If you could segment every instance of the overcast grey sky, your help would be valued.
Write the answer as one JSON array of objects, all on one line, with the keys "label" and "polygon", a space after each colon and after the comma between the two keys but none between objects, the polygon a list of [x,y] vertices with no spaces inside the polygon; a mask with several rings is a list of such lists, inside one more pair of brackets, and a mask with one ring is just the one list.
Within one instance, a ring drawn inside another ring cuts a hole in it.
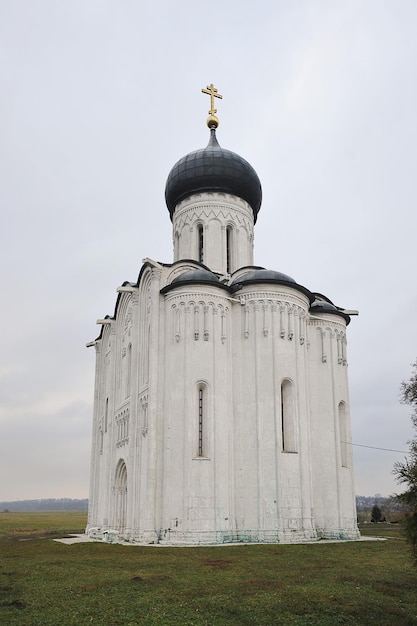
[{"label": "overcast grey sky", "polygon": [[[113,313],[117,287],[125,280],[136,280],[144,257],[172,262],[171,224],[164,200],[165,181],[172,165],[187,152],[207,145],[208,133],[205,123],[210,101],[200,90],[212,81],[224,96],[217,104],[219,119],[218,142],[249,160],[262,180],[264,199],[255,230],[255,263],[293,276],[300,284],[326,295],[336,304],[361,311],[349,326],[348,347],[353,443],[405,451],[412,432],[409,408],[399,405],[399,385],[409,374],[417,353],[416,306],[417,1],[411,0],[266,0],[158,1],[147,3],[131,0],[0,0],[0,155],[1,257],[0,500],[53,497],[88,497],[95,353],[84,345],[100,333],[95,320]],[[398,489],[391,474],[394,461],[404,459],[404,454],[354,446],[357,495],[390,494]]]}]

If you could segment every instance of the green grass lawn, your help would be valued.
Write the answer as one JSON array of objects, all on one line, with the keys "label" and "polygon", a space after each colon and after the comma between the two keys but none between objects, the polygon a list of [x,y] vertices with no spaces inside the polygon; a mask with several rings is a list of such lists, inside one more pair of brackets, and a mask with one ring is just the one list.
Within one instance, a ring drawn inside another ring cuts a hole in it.
[{"label": "green grass lawn", "polygon": [[114,544],[90,543],[64,545],[39,536],[56,531],[62,534],[83,529],[86,521],[85,513],[0,513],[0,624],[8,625],[137,625],[272,625],[276,624],[309,625],[417,625],[417,571],[412,567],[407,546],[400,533],[400,527],[381,524],[365,526],[364,532],[377,535],[392,535],[387,541],[297,545],[249,545],[193,548],[131,547]]}]

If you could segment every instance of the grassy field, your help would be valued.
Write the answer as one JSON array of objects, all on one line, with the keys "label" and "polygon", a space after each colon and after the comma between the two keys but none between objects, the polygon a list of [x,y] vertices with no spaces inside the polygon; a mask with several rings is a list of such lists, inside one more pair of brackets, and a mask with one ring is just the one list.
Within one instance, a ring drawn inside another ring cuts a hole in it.
[{"label": "grassy field", "polygon": [[7,539],[33,539],[37,537],[61,537],[67,534],[84,532],[86,526],[87,516],[87,512],[75,511],[64,512],[60,511],[26,512],[0,513],[0,540]]},{"label": "grassy field", "polygon": [[129,547],[115,544],[89,543],[65,545],[52,541],[50,537],[83,530],[86,520],[85,513],[0,513],[0,625],[119,625],[238,625],[312,625],[331,626],[339,624],[385,626],[417,624],[417,571],[412,567],[406,543],[401,536],[399,526],[379,524],[365,526],[362,533],[391,537],[386,541],[299,545],[262,545],[185,548]]}]

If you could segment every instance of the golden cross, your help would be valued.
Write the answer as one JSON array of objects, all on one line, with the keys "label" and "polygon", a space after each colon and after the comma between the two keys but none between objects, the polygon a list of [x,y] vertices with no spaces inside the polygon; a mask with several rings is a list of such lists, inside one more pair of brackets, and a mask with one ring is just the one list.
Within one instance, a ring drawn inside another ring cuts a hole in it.
[{"label": "golden cross", "polygon": [[209,111],[209,115],[214,115],[217,111],[214,107],[214,98],[216,97],[222,99],[222,95],[218,94],[218,89],[213,86],[215,85],[211,84],[205,89],[203,87],[202,92],[209,95],[210,95],[211,103],[211,107]]}]

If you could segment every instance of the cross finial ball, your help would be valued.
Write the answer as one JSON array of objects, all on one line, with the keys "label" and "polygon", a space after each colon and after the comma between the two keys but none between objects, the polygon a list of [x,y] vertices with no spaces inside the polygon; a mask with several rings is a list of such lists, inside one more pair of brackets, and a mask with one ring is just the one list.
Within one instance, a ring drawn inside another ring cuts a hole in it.
[{"label": "cross finial ball", "polygon": [[211,84],[204,89],[202,89],[202,93],[204,93],[210,96],[210,105],[209,116],[207,120],[207,126],[211,129],[215,129],[219,126],[219,121],[216,115],[217,111],[214,107],[214,97],[222,99],[222,95],[219,94],[217,88],[215,88],[213,84]]}]

